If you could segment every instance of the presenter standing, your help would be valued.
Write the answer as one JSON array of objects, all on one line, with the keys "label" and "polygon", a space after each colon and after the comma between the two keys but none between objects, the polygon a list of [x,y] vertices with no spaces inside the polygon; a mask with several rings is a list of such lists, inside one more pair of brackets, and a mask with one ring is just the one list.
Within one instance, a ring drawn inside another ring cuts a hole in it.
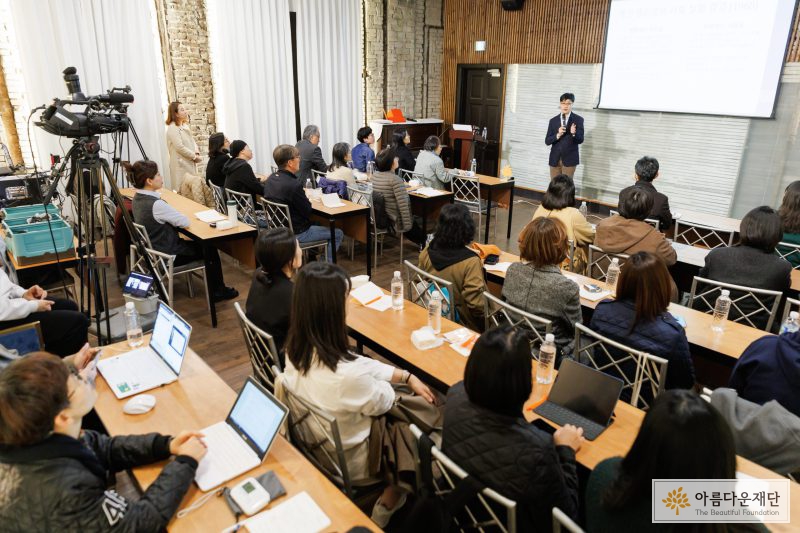
[{"label": "presenter standing", "polygon": [[560,114],[550,120],[545,141],[546,145],[551,147],[549,159],[550,173],[551,178],[563,173],[573,178],[579,160],[579,150],[578,145],[584,142],[584,118],[572,112],[572,106],[574,102],[574,93],[565,93],[560,96]]}]

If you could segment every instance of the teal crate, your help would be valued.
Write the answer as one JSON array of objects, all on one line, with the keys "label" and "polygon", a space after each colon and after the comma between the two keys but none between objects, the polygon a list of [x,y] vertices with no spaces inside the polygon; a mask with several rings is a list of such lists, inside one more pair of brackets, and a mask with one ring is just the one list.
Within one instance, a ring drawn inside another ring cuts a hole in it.
[{"label": "teal crate", "polygon": [[[59,218],[50,221],[53,233],[52,238],[47,222],[28,224],[24,218],[3,220],[2,226],[5,233],[5,243],[10,253],[17,257],[35,257],[56,251],[61,253],[73,248],[73,234],[71,226]],[[53,239],[56,246],[54,251],[53,244]]]},{"label": "teal crate", "polygon": [[[0,212],[1,218],[6,221],[25,220],[38,213],[45,213],[45,206],[42,204],[34,204],[25,206],[17,207],[3,208]],[[60,213],[58,208],[52,204],[48,204],[46,210],[52,215],[60,217]]]}]

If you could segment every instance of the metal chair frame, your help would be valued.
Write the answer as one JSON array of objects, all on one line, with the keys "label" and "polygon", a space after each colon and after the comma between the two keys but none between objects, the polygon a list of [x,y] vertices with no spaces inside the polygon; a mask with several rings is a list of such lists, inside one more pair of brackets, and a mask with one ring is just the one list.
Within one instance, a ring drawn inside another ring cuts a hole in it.
[{"label": "metal chair frame", "polygon": [[327,176],[327,171],[324,172],[313,169],[311,171],[311,184],[313,189],[319,188],[319,179]]},{"label": "metal chair frame", "polygon": [[398,175],[403,179],[406,184],[412,179],[418,179],[421,183],[424,177],[423,173],[413,171],[405,169],[398,169]]},{"label": "metal chair frame", "polygon": [[790,312],[794,309],[800,311],[800,300],[792,298],[786,298],[786,300],[781,318],[781,323],[785,321]]},{"label": "metal chair frame", "polygon": [[[737,323],[742,322],[754,328],[770,331],[778,310],[782,296],[782,292],[731,284],[700,277],[694,275],[688,302],[688,307],[692,308],[696,299],[700,300],[706,309],[698,309],[708,314],[713,314],[718,294],[723,289],[728,289],[731,293],[731,308],[736,310],[740,316],[730,320]],[[766,327],[760,329],[750,318],[767,312],[769,316]],[[749,299],[755,301],[757,305],[756,309],[748,313],[743,312],[739,304]],[[700,284],[711,287],[701,292],[697,292]],[[714,300],[709,300],[710,296]]]},{"label": "metal chair frame", "polygon": [[492,327],[507,325],[517,328],[518,327],[531,332],[531,354],[533,359],[538,361],[538,348],[545,339],[545,335],[552,332],[552,321],[520,309],[485,291],[483,293],[485,317],[485,326],[487,330]]},{"label": "metal chair frame", "polygon": [[218,212],[224,215],[227,215],[227,209],[225,192],[224,188],[209,182],[209,185],[212,191],[212,195],[214,200],[215,208]]},{"label": "metal chair frame", "polygon": [[[483,204],[480,192],[480,181],[478,177],[468,177],[455,174],[451,179],[451,184],[454,202],[462,204],[468,207],[470,213],[479,215],[476,230],[480,236],[482,225],[482,216],[491,216],[493,211],[495,218],[497,212],[496,205],[492,207],[489,203]],[[495,222],[494,227],[493,237],[496,237],[497,224]]]},{"label": "metal chair frame", "polygon": [[267,333],[257,326],[248,318],[237,301],[234,305],[245,342],[254,374],[261,384],[265,386],[270,392],[274,392],[276,375],[274,369],[281,371],[281,366],[277,348],[271,335]]},{"label": "metal chair frame", "polygon": [[225,193],[227,198],[236,202],[237,216],[240,221],[257,229],[259,219],[263,220],[264,215],[256,211],[253,199],[252,194],[239,192],[226,188]]},{"label": "metal chair frame", "polygon": [[[643,351],[637,350],[608,338],[579,323],[575,323],[575,358],[581,361],[588,360],[595,369],[619,378],[624,382],[623,390],[631,390],[631,405],[639,408],[640,400],[644,410],[650,406],[641,396],[642,388],[648,385],[654,400],[665,388],[666,376],[668,361],[662,358]],[[633,378],[622,369],[622,364],[628,361],[632,361],[636,364]],[[602,364],[597,361],[595,353],[597,349],[601,350],[609,362]],[[614,348],[623,353],[621,357],[613,355],[609,348]],[[583,342],[586,337],[589,342]]]},{"label": "metal chair frame", "polygon": [[686,244],[693,246],[698,245],[709,249],[713,249],[719,247],[732,246],[735,231],[718,228],[701,224],[682,221],[677,219],[675,225],[674,242]]},{"label": "metal chair frame", "polygon": [[[780,257],[792,263],[789,258],[800,259],[800,244],[794,244],[786,242],[780,242],[776,248],[775,253]],[[791,267],[795,270],[800,270],[800,260],[796,266]],[[780,250],[781,248],[788,249],[788,251],[782,253]]]},{"label": "metal chair frame", "polygon": [[[660,231],[660,221],[659,219],[649,218],[645,218],[644,221],[645,222],[652,226],[658,231]],[[619,215],[620,215],[619,211],[615,210],[609,210],[610,216]]]},{"label": "metal chair frame", "polygon": [[[608,267],[611,263],[613,258],[618,258],[620,267],[631,257],[627,254],[606,252],[594,244],[588,245],[588,252],[587,273],[589,277],[599,281],[605,282],[607,275]],[[595,269],[600,274],[595,276]],[[608,263],[601,263],[606,260]]]},{"label": "metal chair frame", "polygon": [[552,512],[552,517],[553,533],[561,533],[563,529],[570,533],[585,533],[584,530],[558,507],[553,507]]},{"label": "metal chair frame", "polygon": [[[370,230],[374,236],[373,243],[373,250],[371,251],[374,255],[373,265],[377,266],[378,262],[378,248],[380,245],[380,251],[382,256],[384,240],[387,235],[391,235],[388,230],[377,228],[372,193],[372,189],[364,190],[356,187],[348,186],[347,189],[350,201],[359,205],[368,206],[370,214]],[[401,231],[397,236],[400,241],[400,261],[403,262],[404,250],[404,237]]]},{"label": "metal chair frame", "polygon": [[[268,229],[283,227],[289,228],[294,234],[290,213],[289,205],[275,202],[263,198],[259,200],[262,206],[266,221],[266,225]],[[316,249],[320,249],[320,252],[327,262],[329,241],[326,240],[322,241],[311,241],[303,243],[299,243],[301,249],[306,257],[309,250]]]},{"label": "metal chair frame", "polygon": [[[427,309],[430,296],[430,289],[432,288],[442,294],[442,304],[444,309],[445,301],[447,304],[447,310],[443,309],[443,316],[454,322],[455,311],[454,306],[453,283],[433,275],[415,266],[406,259],[403,263],[406,275],[407,293],[411,302]],[[447,288],[447,296],[442,290],[442,288]]]}]

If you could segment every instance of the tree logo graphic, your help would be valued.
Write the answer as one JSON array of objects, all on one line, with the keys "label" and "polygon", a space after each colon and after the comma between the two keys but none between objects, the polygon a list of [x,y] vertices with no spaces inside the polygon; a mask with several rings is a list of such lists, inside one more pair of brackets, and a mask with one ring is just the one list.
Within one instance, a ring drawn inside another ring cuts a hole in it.
[{"label": "tree logo graphic", "polygon": [[681,487],[668,493],[667,498],[662,500],[666,507],[670,509],[674,509],[676,516],[678,516],[682,508],[690,507],[687,495],[682,492],[682,487]]}]

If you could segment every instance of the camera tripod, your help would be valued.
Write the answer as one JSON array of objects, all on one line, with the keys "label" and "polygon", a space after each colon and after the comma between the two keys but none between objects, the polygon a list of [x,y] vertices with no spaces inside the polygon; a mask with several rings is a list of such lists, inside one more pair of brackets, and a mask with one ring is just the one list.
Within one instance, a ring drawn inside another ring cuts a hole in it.
[{"label": "camera tripod", "polygon": [[[103,248],[103,257],[97,256],[97,210],[93,207],[96,201],[102,209],[106,197],[110,196],[121,211],[123,221],[128,231],[132,243],[141,257],[149,275],[153,277],[160,300],[166,301],[166,292],[145,248],[142,237],[133,225],[131,215],[125,207],[124,200],[106,159],[100,156],[99,136],[76,138],[54,175],[52,185],[43,202],[46,206],[51,200],[69,163],[69,178],[65,187],[75,200],[76,226],[78,241],[80,291],[78,304],[81,311],[94,319],[100,344],[111,339],[110,314],[108,310],[108,299],[106,270],[109,266],[108,221],[106,216],[100,216],[100,238]],[[101,332],[101,319],[105,326],[105,337]]]}]

